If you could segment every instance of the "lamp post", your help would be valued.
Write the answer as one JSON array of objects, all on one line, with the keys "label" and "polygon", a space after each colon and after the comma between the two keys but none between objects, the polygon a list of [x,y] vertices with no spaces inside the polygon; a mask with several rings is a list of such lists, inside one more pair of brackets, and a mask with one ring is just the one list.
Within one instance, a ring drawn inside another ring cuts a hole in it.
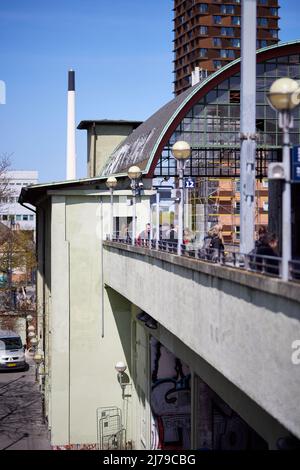
[{"label": "lamp post", "polygon": [[[278,172],[278,167],[282,166],[278,162],[276,167],[269,165],[269,178],[285,180],[282,194],[282,279],[287,282],[289,278],[289,262],[292,256],[291,243],[291,192],[290,169],[290,142],[289,129],[293,127],[293,120],[291,112],[300,102],[300,89],[297,81],[286,77],[276,80],[271,86],[267,97],[270,105],[279,115],[279,126],[282,130],[283,134],[282,170]],[[273,175],[270,173],[272,168],[275,170]]]},{"label": "lamp post", "polygon": [[136,196],[138,192],[138,184],[137,182],[140,177],[142,172],[138,166],[133,166],[129,168],[128,173],[128,177],[130,178],[131,182],[131,186],[133,197],[133,211],[132,230],[132,245],[135,245],[136,231]]},{"label": "lamp post", "polygon": [[[36,352],[36,348],[39,342],[39,339],[35,336],[30,339],[30,342],[33,348],[33,357],[35,356]],[[37,367],[36,368],[35,374],[35,378],[36,382],[38,380]]]},{"label": "lamp post", "polygon": [[172,153],[174,157],[177,161],[177,170],[179,178],[179,183],[180,199],[178,209],[178,235],[177,254],[180,255],[181,253],[181,248],[183,241],[184,219],[184,211],[183,188],[183,176],[185,165],[187,160],[191,154],[191,150],[190,146],[187,142],[183,141],[177,141],[172,148]]},{"label": "lamp post", "polygon": [[240,147],[240,251],[244,254],[251,252],[254,247],[255,205],[255,172],[256,150],[256,46],[257,24],[257,0],[243,0],[241,14],[241,87],[240,120],[240,138],[241,142]]},{"label": "lamp post", "polygon": [[113,176],[111,176],[107,178],[106,185],[109,188],[110,192],[110,238],[112,241],[113,237],[113,192],[115,188],[117,185],[117,179]]},{"label": "lamp post", "polygon": [[[35,329],[36,328],[32,325],[29,326],[27,325],[33,321],[33,316],[30,314],[29,313],[26,317],[26,330],[29,331],[34,331]],[[26,343],[26,347],[28,347],[28,343],[29,339],[27,334]]]}]

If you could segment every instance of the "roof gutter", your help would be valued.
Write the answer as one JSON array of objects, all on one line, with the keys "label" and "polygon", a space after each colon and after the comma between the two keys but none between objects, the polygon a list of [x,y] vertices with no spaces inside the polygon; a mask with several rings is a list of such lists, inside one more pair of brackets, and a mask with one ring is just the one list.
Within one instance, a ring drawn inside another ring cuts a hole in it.
[{"label": "roof gutter", "polygon": [[20,205],[29,210],[35,213],[36,215],[36,210],[35,210],[30,207],[28,207],[25,203],[21,202],[19,202]]}]

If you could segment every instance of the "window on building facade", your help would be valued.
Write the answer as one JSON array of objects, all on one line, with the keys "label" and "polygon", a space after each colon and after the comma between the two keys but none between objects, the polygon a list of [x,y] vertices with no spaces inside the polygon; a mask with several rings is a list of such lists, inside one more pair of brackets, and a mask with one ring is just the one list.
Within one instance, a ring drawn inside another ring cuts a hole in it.
[{"label": "window on building facade", "polygon": [[2,215],[2,219],[3,221],[7,221],[8,220],[8,216],[6,215]]},{"label": "window on building facade", "polygon": [[202,13],[207,13],[208,11],[208,4],[204,3],[200,3],[198,7],[199,12]]},{"label": "window on building facade", "polygon": [[208,50],[205,48],[201,48],[200,51],[200,57],[204,57],[208,55],[207,54]]},{"label": "window on building facade", "polygon": [[22,220],[22,216],[20,215],[16,215],[16,221],[21,221]]},{"label": "window on building facade", "polygon": [[221,38],[213,38],[213,46],[216,47],[220,47],[222,46],[222,42]]},{"label": "window on building facade", "polygon": [[256,130],[260,132],[265,132],[265,123],[264,119],[256,119]]},{"label": "window on building facade", "polygon": [[206,26],[200,26],[199,31],[200,35],[207,35],[208,31],[208,27]]},{"label": "window on building facade", "polygon": [[266,179],[265,178],[262,182],[262,184],[264,188],[268,188],[268,180]]},{"label": "window on building facade", "polygon": [[262,209],[263,207],[263,211],[268,212],[268,202],[266,201],[263,202],[263,206]]},{"label": "window on building facade", "polygon": [[28,221],[28,215],[23,215],[22,219],[24,220],[22,221]]},{"label": "window on building facade", "polygon": [[240,25],[241,23],[241,18],[238,16],[233,16],[231,19],[231,23],[234,25]]},{"label": "window on building facade", "polygon": [[226,36],[234,36],[233,28],[229,27],[222,27],[221,30],[221,35]]},{"label": "window on building facade", "polygon": [[240,201],[236,201],[234,207],[234,212],[235,214],[239,214],[240,212]]},{"label": "window on building facade", "polygon": [[[238,177],[240,165],[239,159],[240,106],[239,99],[241,74],[237,73],[225,79],[207,93],[189,110],[188,114],[183,118],[167,144],[156,170],[158,176],[176,175],[176,165],[171,155],[171,147],[176,140],[185,140],[189,142],[193,149],[190,168],[187,166],[187,175],[196,176],[209,176],[217,175]],[[256,125],[259,135],[256,172],[258,177],[266,178],[268,163],[280,159],[280,152],[278,148],[282,146],[282,134],[279,130],[276,114],[267,103],[265,96],[272,82],[280,77],[291,76],[296,80],[300,80],[300,54],[293,54],[286,56],[274,57],[263,62],[257,64],[257,99],[256,112],[257,118]],[[300,145],[300,113],[298,109],[294,113],[294,127],[291,133],[292,145]],[[223,61],[215,59],[213,63],[216,70],[223,65]]]},{"label": "window on building facade", "polygon": [[214,15],[213,18],[214,25],[215,24],[221,24],[222,20],[222,17],[218,15]]},{"label": "window on building facade", "polygon": [[274,16],[278,16],[278,8],[272,7],[270,9],[270,14]]},{"label": "window on building facade", "polygon": [[270,29],[269,31],[272,37],[277,39],[278,37],[278,31],[273,29]]},{"label": "window on building facade", "polygon": [[259,26],[266,27],[268,26],[268,22],[267,18],[257,18],[257,25]]},{"label": "window on building facade", "polygon": [[228,58],[233,59],[235,58],[235,54],[234,50],[230,49],[221,49],[220,52],[220,57],[224,58]]},{"label": "window on building facade", "polygon": [[233,104],[239,104],[240,102],[240,90],[230,90],[229,93],[229,102]]},{"label": "window on building facade", "polygon": [[234,6],[232,5],[221,5],[221,13],[226,15],[227,14],[234,14],[235,12]]},{"label": "window on building facade", "polygon": [[233,38],[232,40],[231,38],[231,43],[232,47],[236,47],[240,48],[241,44],[241,40],[238,38]]},{"label": "window on building facade", "polygon": [[257,49],[262,48],[268,47],[267,46],[267,41],[265,40],[257,40]]},{"label": "window on building facade", "polygon": [[213,62],[215,70],[216,69],[220,69],[222,66],[222,62],[219,60],[214,60]]},{"label": "window on building facade", "polygon": [[32,221],[34,220],[34,215],[29,215],[29,220]]}]

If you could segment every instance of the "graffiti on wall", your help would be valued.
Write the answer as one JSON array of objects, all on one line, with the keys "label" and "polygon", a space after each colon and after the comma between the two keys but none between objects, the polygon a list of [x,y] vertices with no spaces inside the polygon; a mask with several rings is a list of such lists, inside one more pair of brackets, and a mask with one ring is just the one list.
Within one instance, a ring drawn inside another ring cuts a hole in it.
[{"label": "graffiti on wall", "polygon": [[267,443],[217,394],[199,377],[196,375],[195,380],[196,389],[197,419],[196,417],[197,427],[196,437],[198,450],[244,450],[267,449]]},{"label": "graffiti on wall", "polygon": [[152,419],[151,440],[151,449],[179,450],[190,449],[191,411],[190,369],[184,363],[153,337],[151,339],[151,402]]}]

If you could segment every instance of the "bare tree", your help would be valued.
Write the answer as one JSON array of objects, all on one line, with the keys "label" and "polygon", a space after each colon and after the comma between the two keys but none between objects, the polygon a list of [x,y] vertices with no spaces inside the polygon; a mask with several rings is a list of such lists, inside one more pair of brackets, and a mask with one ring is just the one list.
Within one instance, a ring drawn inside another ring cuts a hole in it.
[{"label": "bare tree", "polygon": [[3,154],[0,154],[0,205],[3,199],[4,198],[10,196],[12,192],[9,186],[10,179],[7,172],[8,172],[11,166],[11,160],[12,154],[5,153],[1,153]]},{"label": "bare tree", "polygon": [[[26,309],[26,302],[23,295],[24,302],[16,302],[18,293],[21,287],[26,287],[27,283],[30,279],[32,272],[35,268],[36,263],[35,250],[35,245],[33,237],[33,231],[21,230],[13,230],[14,226],[9,227],[0,222],[0,274],[2,278],[0,281],[0,311],[17,310],[22,306],[22,309]],[[0,206],[4,206],[13,192],[10,188],[10,179],[8,173],[11,163],[11,154],[3,153],[0,157]],[[20,275],[15,275],[17,271]]]},{"label": "bare tree", "polygon": [[[36,266],[36,261],[35,244],[33,238],[33,232],[28,230],[13,230],[2,225],[2,230],[0,230],[0,270],[4,275],[6,279],[5,284],[2,289],[2,303],[0,299],[0,309],[19,309],[21,304],[25,306],[24,302],[17,302],[17,293],[22,286],[26,286],[31,280],[32,273]],[[20,275],[13,274],[18,271]]]}]

